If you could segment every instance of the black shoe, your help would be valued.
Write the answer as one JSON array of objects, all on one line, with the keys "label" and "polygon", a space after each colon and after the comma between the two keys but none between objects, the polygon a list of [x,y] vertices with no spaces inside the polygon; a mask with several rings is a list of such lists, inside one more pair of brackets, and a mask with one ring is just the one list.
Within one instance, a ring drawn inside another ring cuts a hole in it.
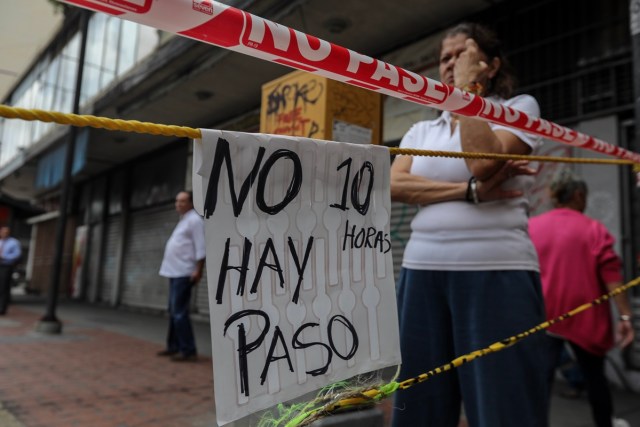
[{"label": "black shoe", "polygon": [[197,355],[196,353],[190,354],[178,353],[180,354],[176,354],[171,357],[171,360],[175,362],[179,362],[196,361],[197,359]]},{"label": "black shoe", "polygon": [[172,356],[177,354],[179,352],[177,351],[167,350],[164,350],[157,352],[157,356]]}]

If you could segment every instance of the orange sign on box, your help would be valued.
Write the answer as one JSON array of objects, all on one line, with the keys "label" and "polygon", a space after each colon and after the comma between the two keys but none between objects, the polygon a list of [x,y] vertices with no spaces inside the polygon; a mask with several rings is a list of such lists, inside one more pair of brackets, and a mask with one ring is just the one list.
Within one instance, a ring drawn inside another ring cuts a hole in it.
[{"label": "orange sign on box", "polygon": [[262,96],[260,128],[261,133],[297,136],[344,142],[380,144],[381,134],[381,94],[301,71],[296,71],[262,85]]}]

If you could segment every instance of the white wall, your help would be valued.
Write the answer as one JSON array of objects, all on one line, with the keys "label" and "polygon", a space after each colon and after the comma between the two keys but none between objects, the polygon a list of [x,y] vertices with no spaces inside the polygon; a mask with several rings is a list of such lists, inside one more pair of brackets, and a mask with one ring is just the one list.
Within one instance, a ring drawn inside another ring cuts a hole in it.
[{"label": "white wall", "polygon": [[[621,247],[621,187],[619,171],[620,166],[610,165],[600,165],[553,163],[545,162],[538,166],[539,172],[531,196],[531,212],[533,217],[552,208],[547,189],[555,174],[562,168],[570,168],[586,181],[589,190],[587,208],[585,214],[602,222],[609,230],[616,239],[615,249],[618,254],[622,256]],[[614,145],[618,145],[618,121],[616,116],[609,116],[579,123],[571,128]],[[584,158],[611,158],[610,156],[602,155],[595,152],[551,141],[546,141],[538,154],[549,156]]]}]

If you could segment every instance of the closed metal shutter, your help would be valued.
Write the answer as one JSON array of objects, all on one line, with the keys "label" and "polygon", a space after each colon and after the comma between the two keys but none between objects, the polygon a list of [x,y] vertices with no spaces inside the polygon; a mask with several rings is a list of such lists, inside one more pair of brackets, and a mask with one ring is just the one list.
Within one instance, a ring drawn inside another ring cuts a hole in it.
[{"label": "closed metal shutter", "polygon": [[120,244],[122,217],[121,214],[108,218],[106,223],[106,227],[105,239],[100,281],[101,287],[100,300],[111,304],[115,304],[114,298],[115,294],[115,288],[117,285],[117,262],[118,248]]},{"label": "closed metal shutter", "polygon": [[85,281],[87,288],[87,297],[89,302],[95,302],[99,299],[100,291],[100,280],[99,275],[101,266],[100,259],[101,255],[102,235],[103,224],[97,224],[90,226],[90,234],[87,251],[88,261],[88,269],[85,277]]},{"label": "closed metal shutter", "polygon": [[157,309],[166,309],[168,298],[168,280],[158,275],[166,243],[179,219],[172,203],[162,206],[131,213],[123,266],[123,277],[122,304],[127,306]]},{"label": "closed metal shutter", "polygon": [[390,231],[391,238],[393,259],[395,280],[397,282],[402,264],[402,261],[405,248],[411,233],[410,225],[412,220],[418,211],[418,205],[410,205],[402,203],[392,202],[391,208]]},{"label": "closed metal shutter", "polygon": [[210,313],[209,307],[208,288],[206,264],[201,282],[198,285],[195,290],[195,296],[191,297],[194,299],[194,307],[192,308],[192,312],[207,315],[202,317],[208,317],[209,311]]}]

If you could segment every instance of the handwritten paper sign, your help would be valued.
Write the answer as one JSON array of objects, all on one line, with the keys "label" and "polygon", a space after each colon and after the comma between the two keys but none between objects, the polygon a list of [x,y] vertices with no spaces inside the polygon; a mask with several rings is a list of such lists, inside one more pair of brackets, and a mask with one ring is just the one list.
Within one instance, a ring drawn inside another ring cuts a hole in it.
[{"label": "handwritten paper sign", "polygon": [[204,215],[207,244],[207,272],[211,319],[215,393],[218,422],[224,424],[335,382],[362,373],[400,363],[395,293],[389,231],[390,202],[389,185],[389,155],[385,147],[348,144],[285,136],[204,130],[202,141],[194,141],[194,201],[197,211]]}]

